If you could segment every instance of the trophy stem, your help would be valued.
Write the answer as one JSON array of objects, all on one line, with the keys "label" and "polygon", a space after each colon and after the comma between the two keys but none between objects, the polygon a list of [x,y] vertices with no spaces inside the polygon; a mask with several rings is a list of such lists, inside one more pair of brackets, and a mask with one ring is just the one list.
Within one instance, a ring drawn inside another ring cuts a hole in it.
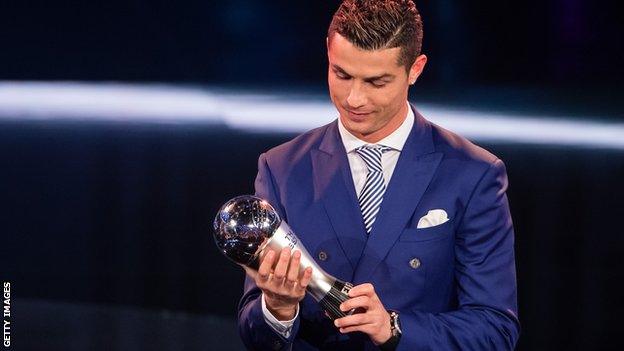
[{"label": "trophy stem", "polygon": [[349,299],[348,292],[353,286],[352,284],[336,279],[330,290],[319,302],[328,315],[332,320],[353,314],[355,311],[353,310],[346,312],[341,311],[339,307],[341,303]]}]

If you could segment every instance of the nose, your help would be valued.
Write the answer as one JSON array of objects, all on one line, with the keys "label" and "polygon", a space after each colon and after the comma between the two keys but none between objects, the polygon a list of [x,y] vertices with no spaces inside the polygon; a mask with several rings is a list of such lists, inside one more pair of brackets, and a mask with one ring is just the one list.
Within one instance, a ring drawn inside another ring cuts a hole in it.
[{"label": "nose", "polygon": [[350,108],[356,109],[366,104],[366,96],[363,91],[361,83],[355,81],[351,86],[350,92],[347,98],[347,102]]}]

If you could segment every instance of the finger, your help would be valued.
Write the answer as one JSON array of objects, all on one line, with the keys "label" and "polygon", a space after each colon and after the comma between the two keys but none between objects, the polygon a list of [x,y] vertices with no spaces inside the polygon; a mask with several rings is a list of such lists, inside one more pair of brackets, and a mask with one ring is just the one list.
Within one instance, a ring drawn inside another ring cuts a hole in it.
[{"label": "finger", "polygon": [[307,267],[304,271],[302,278],[300,279],[299,286],[302,290],[305,290],[309,284],[311,280],[312,276],[313,270],[311,267]]},{"label": "finger", "polygon": [[361,313],[343,317],[335,320],[334,322],[335,326],[341,328],[345,328],[350,326],[354,326],[358,325],[367,324],[371,322],[371,317],[365,313]]},{"label": "finger", "polygon": [[271,268],[273,265],[275,255],[275,251],[269,250],[264,256],[258,270],[258,275],[261,279],[265,280],[268,279],[270,272]]},{"label": "finger", "polygon": [[359,331],[370,335],[373,331],[373,325],[371,324],[363,324],[365,325],[348,326],[350,327],[339,328],[339,331],[344,334],[345,333],[349,333]]},{"label": "finger", "polygon": [[281,282],[285,278],[288,267],[290,259],[290,248],[284,248],[281,252],[276,266],[273,273],[273,277],[277,282]]},{"label": "finger", "polygon": [[294,287],[298,280],[299,275],[300,265],[301,252],[297,250],[292,254],[288,271],[286,279],[290,287]]},{"label": "finger", "polygon": [[370,308],[370,306],[371,302],[369,297],[367,296],[357,296],[359,297],[352,298],[347,300],[340,305],[340,309],[343,311],[349,311],[356,308],[363,308],[366,310]]},{"label": "finger", "polygon": [[365,295],[371,297],[376,294],[373,285],[369,283],[365,283],[352,287],[354,288],[351,288],[348,294],[351,297],[355,297]]}]

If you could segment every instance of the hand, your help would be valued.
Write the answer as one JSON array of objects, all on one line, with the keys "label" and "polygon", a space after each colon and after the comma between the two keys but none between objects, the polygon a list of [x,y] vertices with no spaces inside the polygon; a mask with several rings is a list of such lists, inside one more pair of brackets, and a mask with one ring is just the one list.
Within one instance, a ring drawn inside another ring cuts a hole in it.
[{"label": "hand", "polygon": [[[300,265],[301,251],[296,251],[291,255],[290,248],[284,248],[276,259],[276,253],[270,249],[262,258],[257,272],[247,267],[243,266],[249,276],[253,278],[256,284],[263,292],[267,309],[279,320],[289,320],[295,317],[298,304],[303,298],[312,275],[312,268],[308,267],[300,273]],[[275,265],[275,269],[271,268]]]},{"label": "hand", "polygon": [[357,308],[364,311],[361,313],[356,313],[352,315],[343,317],[335,320],[334,323],[341,333],[348,333],[358,331],[368,334],[375,345],[381,345],[392,337],[390,321],[390,315],[385,308],[374,290],[373,284],[366,283],[353,287],[349,292],[349,299],[344,302],[340,305],[340,309],[345,312]]}]

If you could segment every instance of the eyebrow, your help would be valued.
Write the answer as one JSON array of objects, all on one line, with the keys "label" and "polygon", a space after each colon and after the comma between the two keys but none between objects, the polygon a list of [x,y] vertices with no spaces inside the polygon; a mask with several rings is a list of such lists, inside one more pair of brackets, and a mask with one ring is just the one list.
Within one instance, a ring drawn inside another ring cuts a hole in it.
[{"label": "eyebrow", "polygon": [[[379,80],[385,78],[395,79],[395,75],[389,74],[390,73],[385,73],[385,74],[377,76],[369,77],[363,79],[366,81],[372,81]],[[343,74],[350,76],[352,76],[339,66],[335,64],[331,64],[332,68],[338,71]]]}]

